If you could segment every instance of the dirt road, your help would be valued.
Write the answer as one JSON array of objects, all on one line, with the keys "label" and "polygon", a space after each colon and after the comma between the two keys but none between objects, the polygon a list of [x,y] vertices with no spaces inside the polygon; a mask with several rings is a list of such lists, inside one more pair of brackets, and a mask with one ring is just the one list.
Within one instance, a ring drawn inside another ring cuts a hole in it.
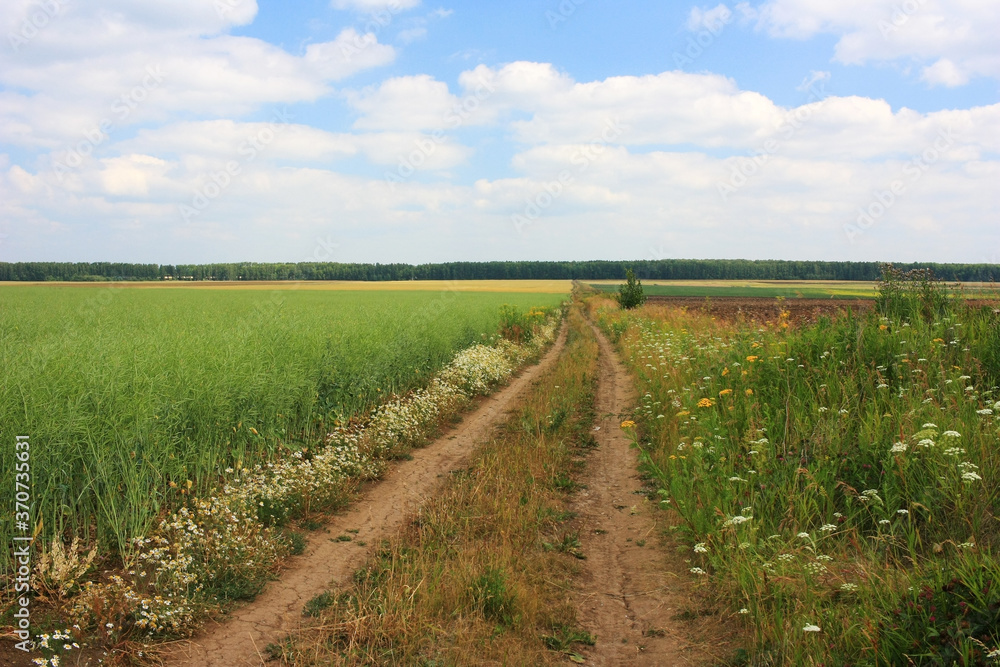
[{"label": "dirt road", "polygon": [[[237,667],[263,664],[266,644],[279,640],[301,626],[303,607],[307,601],[337,583],[343,583],[363,564],[380,541],[398,530],[408,516],[437,489],[448,472],[464,466],[476,444],[487,437],[519,403],[534,379],[554,364],[566,342],[565,324],[556,342],[539,363],[525,370],[504,388],[483,400],[475,411],[465,416],[461,423],[424,448],[414,451],[412,460],[397,463],[379,482],[371,484],[343,515],[339,515],[328,525],[329,535],[321,530],[315,533],[303,555],[294,558],[279,580],[273,582],[251,603],[237,610],[223,622],[208,626],[193,639],[167,646],[166,664],[205,667]],[[337,541],[335,537],[356,530],[351,541]]]},{"label": "dirt road", "polygon": [[620,425],[624,413],[634,405],[633,383],[606,338],[594,327],[599,343],[601,356],[596,403],[595,438],[599,445],[589,457],[584,483],[588,487],[579,492],[573,508],[578,514],[582,551],[585,556],[575,595],[582,626],[597,638],[595,646],[583,652],[589,665],[699,665],[712,663],[729,654],[728,634],[717,617],[707,618],[699,600],[693,596],[683,557],[656,547],[662,538],[659,512],[645,496],[637,470],[637,457]]}]

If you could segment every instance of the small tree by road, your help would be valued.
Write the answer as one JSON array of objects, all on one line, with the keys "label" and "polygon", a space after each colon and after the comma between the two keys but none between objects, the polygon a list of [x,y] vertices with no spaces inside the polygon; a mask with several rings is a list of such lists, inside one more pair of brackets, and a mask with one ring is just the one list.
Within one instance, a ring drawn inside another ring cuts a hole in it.
[{"label": "small tree by road", "polygon": [[646,297],[643,293],[641,282],[636,277],[632,269],[630,267],[626,272],[626,284],[620,285],[616,299],[623,309],[632,309],[640,306],[646,301]]}]

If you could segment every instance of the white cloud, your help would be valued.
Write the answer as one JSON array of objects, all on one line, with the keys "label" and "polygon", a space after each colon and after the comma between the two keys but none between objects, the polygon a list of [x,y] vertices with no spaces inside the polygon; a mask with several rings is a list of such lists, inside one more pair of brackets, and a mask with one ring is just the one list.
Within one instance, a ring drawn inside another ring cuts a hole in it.
[{"label": "white cloud", "polygon": [[370,130],[420,130],[441,128],[445,126],[445,115],[459,100],[449,92],[447,84],[436,80],[428,74],[387,79],[376,88],[370,88],[358,93],[354,92],[348,93],[348,102],[362,115],[354,124],[354,128]]},{"label": "white cloud", "polygon": [[697,7],[693,7],[690,11],[687,23],[688,30],[695,32],[702,30],[707,30],[715,32],[731,21],[733,17],[733,13],[723,2],[711,9],[704,9]]},{"label": "white cloud", "polygon": [[921,78],[929,83],[933,85],[943,85],[949,87],[954,87],[963,85],[969,81],[969,77],[968,73],[963,71],[950,60],[946,58],[942,58],[930,66],[923,68]]},{"label": "white cloud", "polygon": [[[331,93],[330,84],[363,70],[388,64],[396,57],[392,46],[379,44],[375,36],[346,28],[332,41],[310,44],[302,56],[295,56],[262,40],[223,34],[231,27],[251,20],[257,11],[253,0],[219,0],[215,3],[189,1],[153,7],[123,0],[104,3],[102,10],[77,3],[62,3],[63,10],[13,56],[0,59],[0,113],[0,142],[54,148],[77,143],[104,122],[119,131],[124,126],[168,119],[174,114],[221,116],[246,114],[264,106],[315,100]],[[0,22],[16,27],[25,8],[17,4],[0,8]],[[230,9],[217,12],[214,4]]]},{"label": "white cloud", "polygon": [[835,59],[846,64],[863,64],[870,61],[915,61],[919,63],[935,63],[924,70],[924,80],[933,84],[960,85],[975,76],[1000,78],[1000,55],[996,48],[996,35],[1000,33],[1000,4],[989,1],[956,0],[843,0],[834,3],[821,0],[769,0],[743,13],[756,17],[757,25],[775,37],[806,39],[822,32],[839,36],[835,49]]},{"label": "white cloud", "polygon": [[332,0],[331,5],[333,8],[341,10],[352,10],[360,12],[375,12],[387,10],[395,13],[400,11],[418,6],[421,0]]}]

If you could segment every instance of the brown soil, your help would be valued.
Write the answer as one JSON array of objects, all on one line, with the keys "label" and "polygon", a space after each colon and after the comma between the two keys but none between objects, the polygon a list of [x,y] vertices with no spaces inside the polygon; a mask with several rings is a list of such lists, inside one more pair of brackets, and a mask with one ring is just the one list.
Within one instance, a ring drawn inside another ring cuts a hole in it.
[{"label": "brown soil", "polygon": [[693,590],[688,568],[672,543],[663,544],[663,516],[647,497],[637,471],[637,456],[619,425],[623,415],[634,406],[634,384],[609,343],[594,327],[600,345],[600,367],[596,402],[597,420],[594,435],[599,447],[589,456],[584,489],[579,492],[573,508],[579,515],[581,550],[585,556],[575,597],[583,628],[596,637],[595,647],[583,651],[589,665],[708,665],[732,655],[734,630],[710,610]]},{"label": "brown soil", "polygon": [[[166,665],[196,665],[200,667],[234,667],[263,664],[266,644],[278,641],[303,625],[303,608],[306,602],[323,591],[345,582],[368,559],[379,542],[399,529],[420,503],[438,488],[449,471],[463,467],[478,442],[486,438],[530,389],[531,382],[555,362],[565,344],[566,330],[565,325],[555,344],[537,365],[530,367],[495,394],[482,400],[481,404],[457,426],[424,448],[414,451],[412,460],[397,463],[380,482],[370,484],[346,512],[336,517],[326,526],[329,536],[321,530],[311,541],[303,555],[293,558],[279,580],[271,583],[253,602],[237,610],[226,621],[209,626],[194,638],[166,646]],[[337,541],[336,536],[351,535],[352,541]]]},{"label": "brown soil", "polygon": [[782,311],[789,311],[789,321],[796,324],[813,323],[823,316],[830,317],[850,311],[857,313],[866,312],[874,307],[874,299],[787,299],[780,301],[772,297],[690,297],[650,296],[647,300],[648,304],[687,308],[691,311],[700,311],[721,319],[732,321],[751,321],[756,322],[775,321]]}]

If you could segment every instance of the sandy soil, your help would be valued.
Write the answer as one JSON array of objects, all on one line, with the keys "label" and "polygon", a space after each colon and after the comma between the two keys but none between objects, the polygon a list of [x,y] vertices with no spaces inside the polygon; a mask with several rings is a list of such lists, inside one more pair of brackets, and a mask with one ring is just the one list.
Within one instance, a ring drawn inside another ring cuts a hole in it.
[{"label": "sandy soil", "polygon": [[[438,488],[449,471],[463,467],[477,444],[501,424],[529,390],[534,379],[554,364],[565,344],[566,330],[565,325],[555,344],[537,365],[528,368],[503,389],[484,399],[475,411],[465,417],[460,424],[424,448],[414,451],[412,460],[398,463],[382,480],[369,486],[352,506],[328,525],[329,534],[321,530],[314,534],[304,555],[293,558],[279,580],[273,582],[251,603],[238,609],[224,622],[211,625],[194,638],[166,646],[166,665],[196,665],[200,667],[236,667],[262,664],[266,645],[296,631],[303,622],[302,609],[308,600],[335,585],[344,583],[369,557],[380,541],[395,532],[420,504]],[[338,542],[335,538],[349,530],[358,530],[350,542]]]},{"label": "sandy soil", "polygon": [[595,329],[600,345],[600,366],[596,406],[597,416],[595,438],[599,445],[590,456],[583,482],[588,487],[577,494],[573,509],[577,512],[584,560],[575,597],[582,626],[597,638],[595,646],[582,652],[590,665],[700,665],[713,663],[732,654],[732,631],[693,594],[686,565],[671,544],[662,545],[662,516],[646,497],[637,470],[637,456],[619,425],[624,415],[634,405],[634,384],[606,338]]}]

